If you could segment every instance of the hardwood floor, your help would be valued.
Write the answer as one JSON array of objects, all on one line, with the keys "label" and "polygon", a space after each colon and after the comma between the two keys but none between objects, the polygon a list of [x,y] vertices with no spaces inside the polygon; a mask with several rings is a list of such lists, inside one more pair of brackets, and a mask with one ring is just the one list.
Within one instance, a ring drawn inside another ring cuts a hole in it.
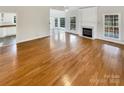
[{"label": "hardwood floor", "polygon": [[54,85],[124,85],[124,46],[122,45],[117,44],[103,41],[99,40],[92,40],[83,38],[72,34],[64,33],[55,33],[50,37],[40,39],[18,44],[17,46],[15,45],[0,48],[0,85]]},{"label": "hardwood floor", "polygon": [[8,46],[14,44],[16,44],[16,35],[11,35],[13,36],[9,36],[2,38],[0,38],[0,47]]}]

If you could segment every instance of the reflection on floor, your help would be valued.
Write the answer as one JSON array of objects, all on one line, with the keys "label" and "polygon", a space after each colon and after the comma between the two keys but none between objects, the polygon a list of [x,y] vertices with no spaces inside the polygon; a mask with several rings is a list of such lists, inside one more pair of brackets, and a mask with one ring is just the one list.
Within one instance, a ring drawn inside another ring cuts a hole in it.
[{"label": "reflection on floor", "polygon": [[80,37],[79,36],[67,33],[58,33],[60,32],[52,34],[48,37],[39,39],[23,43],[18,44],[17,46],[15,45],[7,46],[9,47],[0,48],[0,85],[54,85],[124,85],[124,46],[118,44],[107,42],[100,40],[92,40]]},{"label": "reflection on floor", "polygon": [[0,38],[0,47],[7,46],[13,44],[17,43],[16,42],[16,36],[14,34],[13,36],[9,36],[4,38]]}]

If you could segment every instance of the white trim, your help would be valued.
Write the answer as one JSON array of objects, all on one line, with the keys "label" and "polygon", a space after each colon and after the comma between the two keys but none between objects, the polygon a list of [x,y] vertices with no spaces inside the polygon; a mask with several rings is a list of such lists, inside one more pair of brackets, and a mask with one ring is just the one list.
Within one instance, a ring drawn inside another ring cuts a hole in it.
[{"label": "white trim", "polygon": [[47,35],[43,36],[39,36],[32,38],[31,38],[24,40],[16,42],[16,44],[17,44],[29,41],[42,38],[50,36],[51,35]]},{"label": "white trim", "polygon": [[123,44],[124,46],[124,42],[122,41],[120,41],[118,40],[119,41],[115,40],[117,41],[110,39],[112,40],[109,40],[105,38],[97,38],[97,39],[106,41],[115,43],[119,44]]}]

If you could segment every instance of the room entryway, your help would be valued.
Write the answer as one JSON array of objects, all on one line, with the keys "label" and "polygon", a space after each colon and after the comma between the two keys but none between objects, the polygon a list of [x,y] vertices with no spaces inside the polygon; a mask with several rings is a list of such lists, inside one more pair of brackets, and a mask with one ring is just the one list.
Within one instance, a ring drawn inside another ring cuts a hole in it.
[{"label": "room entryway", "polygon": [[65,32],[65,11],[58,10],[54,9],[50,9],[50,32],[53,32],[51,33],[56,32],[58,33],[59,32]]},{"label": "room entryway", "polygon": [[7,46],[12,44],[16,44],[16,13],[0,13],[0,47]]}]

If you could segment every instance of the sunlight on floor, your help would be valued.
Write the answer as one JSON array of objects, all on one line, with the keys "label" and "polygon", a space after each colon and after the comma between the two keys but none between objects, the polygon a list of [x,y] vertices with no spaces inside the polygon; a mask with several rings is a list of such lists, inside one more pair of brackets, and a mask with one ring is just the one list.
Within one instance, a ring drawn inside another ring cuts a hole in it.
[{"label": "sunlight on floor", "polygon": [[71,84],[69,80],[70,80],[68,75],[64,75],[63,77],[63,81],[65,86],[70,86]]}]

